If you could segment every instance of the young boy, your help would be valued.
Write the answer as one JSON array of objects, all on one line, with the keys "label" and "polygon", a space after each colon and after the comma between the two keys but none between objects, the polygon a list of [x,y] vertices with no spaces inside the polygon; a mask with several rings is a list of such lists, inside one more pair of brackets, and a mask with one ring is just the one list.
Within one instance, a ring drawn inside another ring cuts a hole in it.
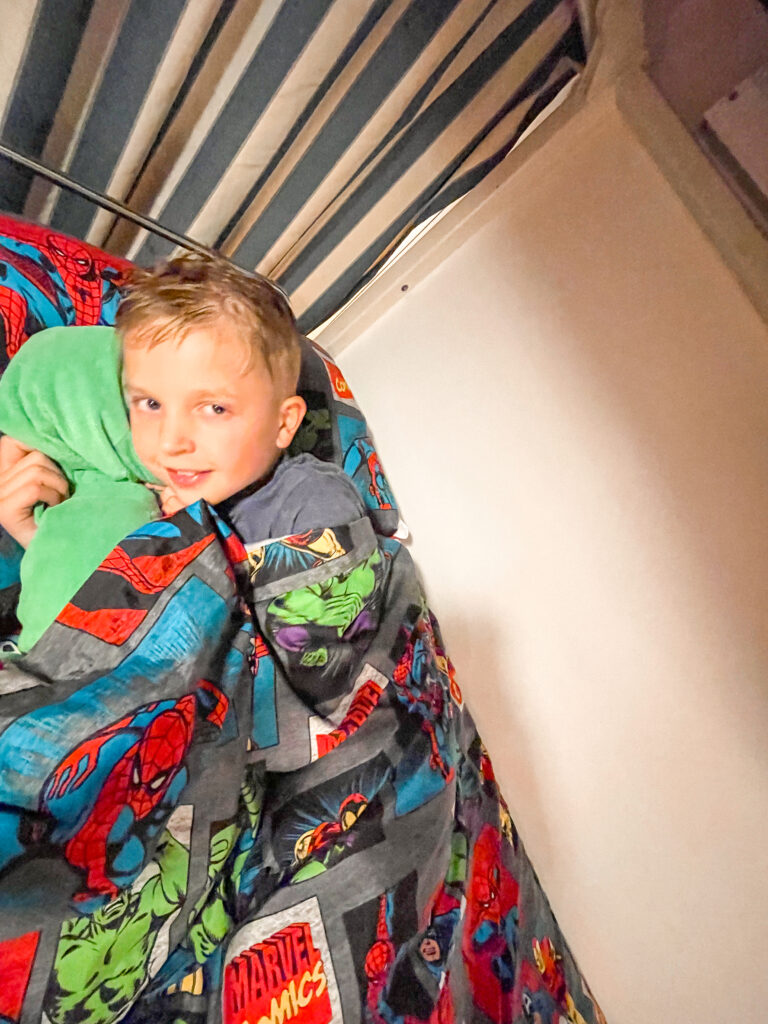
[{"label": "young boy", "polygon": [[[340,468],[304,454],[290,459],[285,454],[307,409],[304,400],[295,393],[302,355],[293,313],[282,293],[263,278],[245,274],[224,260],[187,254],[147,271],[137,271],[118,310],[116,328],[122,340],[123,387],[135,451],[150,474],[162,482],[161,503],[168,514],[202,499],[215,506],[246,544],[361,518],[366,512],[354,484]],[[53,462],[5,437],[0,454],[0,524],[26,548],[36,528],[31,513],[37,501],[55,505],[66,497],[66,485]]]},{"label": "young boy", "polygon": [[[370,537],[350,542],[357,561],[297,573],[291,569],[252,590],[263,650],[253,652],[254,689],[232,685],[232,732],[194,759],[196,775],[187,782],[186,758],[200,717],[210,724],[226,720],[229,697],[205,674],[220,646],[195,635],[205,654],[156,674],[140,640],[121,660],[116,680],[98,674],[57,695],[34,687],[7,691],[5,742],[0,844],[5,866],[28,858],[23,843],[42,843],[86,876],[87,896],[115,895],[109,904],[55,922],[54,947],[31,915],[18,875],[3,874],[2,944],[19,977],[32,977],[33,995],[52,1021],[208,1019],[236,1022],[283,1018],[301,1003],[319,1021],[348,1015],[374,1020],[522,1020],[530,1004],[543,1016],[587,1023],[571,994],[593,1021],[589,998],[497,791],[490,762],[467,714],[407,551]],[[218,261],[186,257],[137,277],[118,313],[123,385],[134,446],[147,472],[161,482],[167,512],[204,498],[228,517],[246,545],[343,523],[368,536],[362,500],[342,470],[306,456],[285,457],[306,408],[297,387],[299,341],[290,311],[279,291]],[[32,497],[66,500],[54,468],[29,451],[14,462],[17,525]],[[49,897],[60,875],[46,887],[50,867],[20,877]],[[188,848],[170,830],[174,805],[191,829]],[[51,983],[32,961],[38,941],[53,969]],[[150,853],[158,872],[141,867]],[[166,829],[152,850],[164,814]]]},{"label": "young boy", "polygon": [[147,469],[165,485],[162,496],[163,511],[172,512],[202,499],[217,507],[246,544],[360,518],[366,513],[354,484],[340,468],[304,454],[290,459],[285,454],[307,409],[304,400],[295,393],[302,358],[299,337],[290,307],[280,291],[263,278],[247,275],[223,260],[188,255],[146,272],[137,272],[117,313],[116,327],[123,340],[123,384],[135,450]]}]

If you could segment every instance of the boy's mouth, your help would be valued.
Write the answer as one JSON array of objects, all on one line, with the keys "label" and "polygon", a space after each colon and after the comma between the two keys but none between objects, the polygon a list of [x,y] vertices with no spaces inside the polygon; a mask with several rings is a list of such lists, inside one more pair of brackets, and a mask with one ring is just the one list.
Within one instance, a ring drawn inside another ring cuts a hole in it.
[{"label": "boy's mouth", "polygon": [[203,471],[170,469],[166,467],[166,471],[172,485],[181,489],[195,487],[205,480],[211,471],[207,470]]}]

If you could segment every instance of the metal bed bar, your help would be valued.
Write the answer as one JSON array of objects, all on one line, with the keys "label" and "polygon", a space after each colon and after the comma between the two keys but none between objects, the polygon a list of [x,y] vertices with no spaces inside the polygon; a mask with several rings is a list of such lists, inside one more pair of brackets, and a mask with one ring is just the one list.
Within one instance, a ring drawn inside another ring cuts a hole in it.
[{"label": "metal bed bar", "polygon": [[[0,142],[0,156],[5,158],[30,170],[60,187],[82,197],[102,208],[122,217],[180,247],[199,254],[214,257],[232,262],[231,260],[187,236],[176,232],[164,226],[157,221],[136,212],[122,202],[97,191],[81,183],[62,172],[51,168],[11,148]],[[255,271],[233,264],[242,273],[249,277],[258,279],[273,289],[290,305],[288,293],[275,281]]]},{"label": "metal bed bar", "polygon": [[0,142],[0,155],[5,158],[30,170],[58,186],[90,201],[102,208],[122,217],[178,246],[203,255],[216,255],[212,250],[189,237],[175,232],[153,219],[138,213],[118,200],[103,194],[75,180],[63,172],[52,169],[36,160],[14,150]]}]

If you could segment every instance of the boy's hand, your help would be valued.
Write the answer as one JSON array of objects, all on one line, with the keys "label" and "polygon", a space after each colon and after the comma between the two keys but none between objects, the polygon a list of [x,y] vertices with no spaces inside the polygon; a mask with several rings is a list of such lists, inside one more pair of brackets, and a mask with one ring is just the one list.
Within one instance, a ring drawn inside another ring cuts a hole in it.
[{"label": "boy's hand", "polygon": [[37,529],[33,514],[34,505],[42,502],[50,506],[57,505],[69,496],[68,483],[55,463],[40,452],[22,444],[7,435],[0,438],[0,524],[20,544],[26,549]]}]

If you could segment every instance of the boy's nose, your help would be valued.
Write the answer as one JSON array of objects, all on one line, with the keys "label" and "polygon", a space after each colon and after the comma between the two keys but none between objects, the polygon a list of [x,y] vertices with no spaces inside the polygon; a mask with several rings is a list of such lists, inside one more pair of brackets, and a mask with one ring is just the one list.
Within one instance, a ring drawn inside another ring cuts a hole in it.
[{"label": "boy's nose", "polygon": [[163,453],[167,455],[181,454],[193,450],[194,444],[190,431],[182,419],[166,417],[161,429],[160,446]]}]

